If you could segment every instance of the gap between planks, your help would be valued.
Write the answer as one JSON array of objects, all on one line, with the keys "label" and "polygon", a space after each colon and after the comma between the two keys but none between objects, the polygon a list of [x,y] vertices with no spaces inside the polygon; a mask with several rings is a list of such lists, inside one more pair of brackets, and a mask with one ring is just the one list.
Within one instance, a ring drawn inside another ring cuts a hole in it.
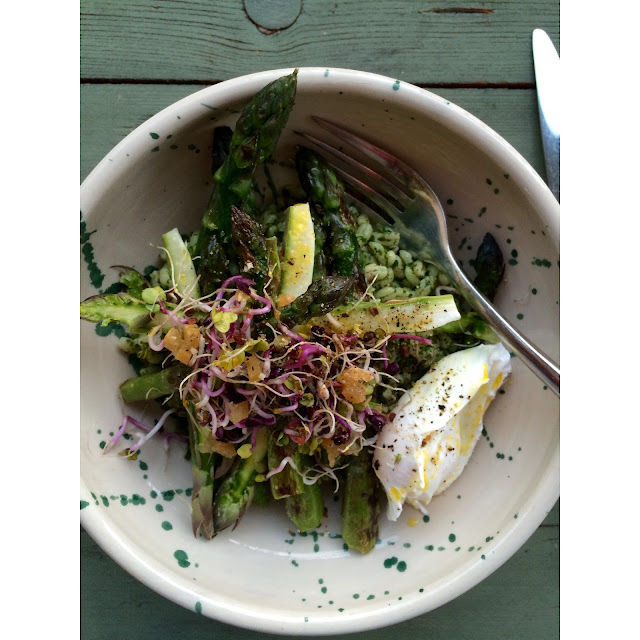
[{"label": "gap between planks", "polygon": [[[223,80],[179,79],[154,79],[132,78],[88,78],[80,78],[80,84],[147,85],[196,85],[209,86],[221,83]],[[431,83],[402,81],[417,87],[427,89],[509,89],[513,90],[534,89],[537,87],[534,82],[474,82],[470,83],[448,82],[435,82]]]}]

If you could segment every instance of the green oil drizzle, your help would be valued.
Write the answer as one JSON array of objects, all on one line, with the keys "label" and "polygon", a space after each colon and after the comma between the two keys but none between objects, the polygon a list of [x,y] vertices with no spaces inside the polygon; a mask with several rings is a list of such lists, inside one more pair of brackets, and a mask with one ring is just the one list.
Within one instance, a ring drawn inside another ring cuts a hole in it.
[{"label": "green oil drizzle", "polygon": [[448,540],[453,543],[454,541],[455,543],[456,538],[455,534],[451,533],[448,537]]},{"label": "green oil drizzle", "polygon": [[196,613],[200,614],[201,616],[202,612],[202,606],[201,602],[197,601],[195,604],[195,609]]},{"label": "green oil drizzle", "polygon": [[80,508],[81,510],[87,507],[90,503],[86,501],[82,500],[80,500]]},{"label": "green oil drizzle", "polygon": [[164,530],[169,531],[173,529],[173,528],[172,524],[168,521],[163,521],[161,525]]},{"label": "green oil drizzle", "polygon": [[395,565],[398,561],[398,558],[394,556],[395,557],[388,558],[384,560],[383,564],[385,568],[390,568]]},{"label": "green oil drizzle", "polygon": [[393,90],[395,91],[399,90],[400,85],[400,81],[398,80],[396,80],[393,85]]},{"label": "green oil drizzle", "polygon": [[398,561],[397,567],[396,567],[399,572],[403,572],[406,570],[407,566],[406,562],[404,561],[400,561],[399,563]]},{"label": "green oil drizzle", "polygon": [[154,132],[150,132],[150,137],[155,140],[159,139],[160,135]]}]

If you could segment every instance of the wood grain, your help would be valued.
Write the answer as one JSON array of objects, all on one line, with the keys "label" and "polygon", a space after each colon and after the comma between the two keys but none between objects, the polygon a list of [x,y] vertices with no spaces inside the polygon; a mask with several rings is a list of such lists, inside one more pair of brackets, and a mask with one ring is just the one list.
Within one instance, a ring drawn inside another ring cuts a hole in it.
[{"label": "wood grain", "polygon": [[[557,46],[559,38],[559,0],[516,1],[512,0],[476,0],[453,2],[449,0],[302,0],[300,14],[289,27],[277,29],[278,19],[266,9],[257,17],[269,27],[260,29],[254,6],[249,14],[240,0],[153,0],[81,0],[81,68],[84,79],[157,80],[213,82],[260,70],[298,66],[346,67],[376,72],[409,82],[427,84],[534,83],[531,55],[531,33],[535,27],[546,29]],[[287,11],[282,17],[283,24],[292,21]]]}]

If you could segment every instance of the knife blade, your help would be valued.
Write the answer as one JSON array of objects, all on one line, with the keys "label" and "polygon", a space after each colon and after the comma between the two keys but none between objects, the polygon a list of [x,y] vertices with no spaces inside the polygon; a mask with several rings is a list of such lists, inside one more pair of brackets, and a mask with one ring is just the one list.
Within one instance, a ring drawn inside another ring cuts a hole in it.
[{"label": "knife blade", "polygon": [[560,202],[560,64],[560,58],[548,34],[543,29],[534,29],[532,36],[532,44],[542,141],[547,177],[547,182],[556,199]]}]

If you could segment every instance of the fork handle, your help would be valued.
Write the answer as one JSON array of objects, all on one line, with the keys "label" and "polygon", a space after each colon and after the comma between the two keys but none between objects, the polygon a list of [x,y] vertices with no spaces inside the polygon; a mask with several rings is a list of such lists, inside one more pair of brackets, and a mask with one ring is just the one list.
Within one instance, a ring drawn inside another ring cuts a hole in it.
[{"label": "fork handle", "polygon": [[559,366],[553,361],[541,350],[515,329],[476,288],[461,270],[449,274],[452,278],[465,298],[474,309],[493,329],[501,339],[541,381],[545,383],[556,395],[560,397],[560,373]]}]

